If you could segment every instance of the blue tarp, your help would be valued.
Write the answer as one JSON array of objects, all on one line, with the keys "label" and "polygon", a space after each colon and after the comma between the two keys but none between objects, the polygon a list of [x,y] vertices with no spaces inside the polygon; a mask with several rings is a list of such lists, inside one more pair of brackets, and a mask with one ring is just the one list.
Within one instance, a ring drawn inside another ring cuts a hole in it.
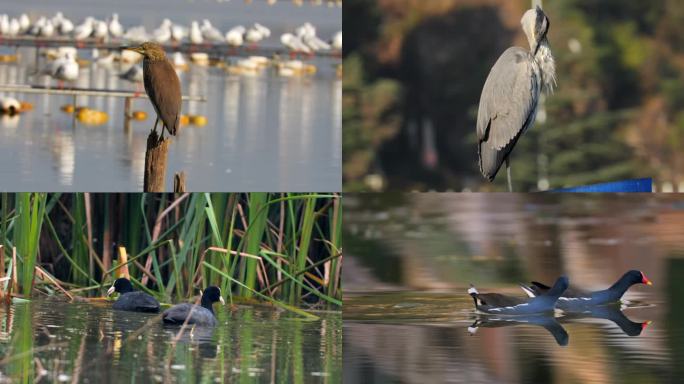
[{"label": "blue tarp", "polygon": [[642,178],[640,179],[634,179],[603,183],[591,185],[573,187],[553,190],[550,192],[592,192],[609,193],[624,192],[637,193],[652,192],[652,178]]}]

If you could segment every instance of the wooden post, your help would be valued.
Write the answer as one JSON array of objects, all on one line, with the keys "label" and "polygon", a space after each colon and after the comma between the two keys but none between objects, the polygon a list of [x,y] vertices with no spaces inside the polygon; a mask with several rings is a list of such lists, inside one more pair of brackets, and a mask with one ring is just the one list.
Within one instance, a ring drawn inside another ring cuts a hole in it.
[{"label": "wooden post", "polygon": [[183,172],[179,172],[181,173],[175,173],[174,178],[174,193],[182,193],[186,192],[185,177],[185,173]]},{"label": "wooden post", "polygon": [[144,186],[144,192],[164,192],[165,186],[165,175],[167,164],[169,139],[163,139],[163,141],[154,129],[147,138],[147,147],[145,159]]}]

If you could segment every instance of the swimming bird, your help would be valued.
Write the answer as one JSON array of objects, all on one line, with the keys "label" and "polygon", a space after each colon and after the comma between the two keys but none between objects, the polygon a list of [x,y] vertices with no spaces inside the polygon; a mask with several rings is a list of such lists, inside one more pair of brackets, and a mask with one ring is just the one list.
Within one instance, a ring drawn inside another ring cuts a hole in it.
[{"label": "swimming bird", "polygon": [[172,64],[167,58],[163,49],[159,44],[152,42],[146,42],[140,45],[141,46],[125,48],[139,53],[143,55],[143,73],[145,90],[157,114],[157,118],[153,130],[155,130],[160,119],[163,125],[161,135],[162,139],[165,127],[171,135],[176,135],[179,125],[181,105],[181,91],[179,79]]},{"label": "swimming bird", "polygon": [[109,296],[115,292],[121,293],[116,302],[112,305],[113,309],[119,310],[141,312],[150,312],[154,313],[159,312],[160,306],[159,302],[153,296],[141,291],[134,291],[133,287],[129,280],[125,278],[118,278],[108,290],[106,295]]},{"label": "swimming bird", "polygon": [[521,26],[527,37],[530,48],[529,51],[519,47],[508,48],[499,58],[491,69],[483,87],[478,108],[477,125],[479,167],[482,175],[489,181],[493,181],[502,164],[506,162],[508,189],[512,192],[512,184],[510,176],[510,153],[522,134],[534,124],[541,92],[551,93],[555,84],[555,66],[547,38],[549,27],[549,20],[540,7],[536,7],[525,12],[521,20]]},{"label": "swimming bird", "polygon": [[213,286],[209,286],[203,293],[201,299],[201,305],[197,305],[186,303],[176,305],[164,311],[162,315],[162,320],[164,323],[181,325],[187,321],[187,324],[191,324],[211,326],[215,326],[218,322],[213,311],[212,304],[219,301],[225,306],[225,302],[221,295],[220,288]]},{"label": "swimming bird", "polygon": [[[620,301],[625,292],[633,285],[638,284],[643,284],[652,285],[652,282],[647,278],[643,272],[636,270],[631,270],[627,272],[610,287],[606,289],[597,291],[588,291],[572,287],[568,288],[559,299],[558,306],[562,309],[569,309],[576,306],[584,306],[601,305]],[[533,281],[529,286],[520,284],[522,289],[531,297],[536,297],[544,294],[548,292],[550,288],[540,282]]]},{"label": "swimming bird", "polygon": [[2,114],[15,115],[21,111],[21,103],[16,99],[12,97],[6,96],[0,96],[0,111]]},{"label": "swimming bird", "polygon": [[480,294],[474,286],[470,286],[468,293],[473,299],[476,307],[479,311],[487,313],[503,315],[526,315],[536,313],[549,312],[553,312],[559,298],[568,287],[569,281],[567,277],[561,276],[557,280],[552,288],[543,294],[533,298],[521,298],[494,293],[490,293]]},{"label": "swimming bird", "polygon": [[42,74],[48,75],[59,81],[59,87],[62,87],[62,81],[74,81],[78,79],[79,71],[79,66],[75,59],[75,54],[69,48],[62,51],[58,51],[61,56],[49,63],[46,68],[42,72]]}]

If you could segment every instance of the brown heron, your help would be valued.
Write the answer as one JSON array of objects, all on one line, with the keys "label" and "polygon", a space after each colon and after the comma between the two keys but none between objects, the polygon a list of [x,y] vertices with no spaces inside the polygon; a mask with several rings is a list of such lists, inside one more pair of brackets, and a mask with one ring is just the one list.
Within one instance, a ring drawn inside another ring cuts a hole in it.
[{"label": "brown heron", "polygon": [[143,77],[145,90],[157,114],[157,118],[153,130],[155,131],[160,118],[163,124],[162,133],[162,139],[164,126],[171,135],[176,135],[179,125],[181,102],[181,96],[180,81],[172,64],[167,58],[163,49],[159,44],[152,42],[144,42],[140,46],[124,48],[140,53],[144,57],[143,62]]}]

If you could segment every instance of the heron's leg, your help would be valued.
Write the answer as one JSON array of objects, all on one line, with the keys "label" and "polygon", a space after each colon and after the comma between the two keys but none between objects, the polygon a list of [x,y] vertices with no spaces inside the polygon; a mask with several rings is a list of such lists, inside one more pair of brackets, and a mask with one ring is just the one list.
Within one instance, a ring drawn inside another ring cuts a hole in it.
[{"label": "heron's leg", "polygon": [[158,116],[155,121],[155,123],[154,127],[152,131],[156,131],[156,128],[159,121],[159,120]]},{"label": "heron's leg", "polygon": [[508,186],[508,190],[509,192],[513,192],[512,186],[511,173],[510,163],[509,158],[506,158],[505,163],[506,161],[507,178]]}]

